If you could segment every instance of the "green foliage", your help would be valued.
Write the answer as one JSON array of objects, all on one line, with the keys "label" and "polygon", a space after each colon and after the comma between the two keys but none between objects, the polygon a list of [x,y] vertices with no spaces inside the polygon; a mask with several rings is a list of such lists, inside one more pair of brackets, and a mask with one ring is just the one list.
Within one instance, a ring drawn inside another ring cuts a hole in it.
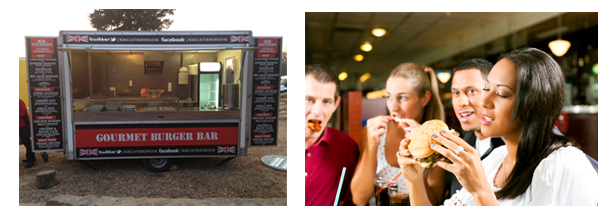
[{"label": "green foliage", "polygon": [[91,26],[99,31],[128,30],[151,31],[160,31],[164,29],[168,29],[174,21],[168,18],[164,19],[163,18],[168,15],[174,15],[175,9],[98,9],[89,15]]}]

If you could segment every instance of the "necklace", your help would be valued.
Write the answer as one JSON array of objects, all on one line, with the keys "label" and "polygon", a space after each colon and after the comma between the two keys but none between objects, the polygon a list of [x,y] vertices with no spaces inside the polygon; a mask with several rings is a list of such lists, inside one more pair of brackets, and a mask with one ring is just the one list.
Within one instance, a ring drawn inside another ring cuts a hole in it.
[{"label": "necklace", "polygon": [[[502,169],[503,173],[502,171],[503,179],[504,179],[503,181],[505,185],[506,179],[506,161],[508,157],[509,156],[506,156],[503,161]],[[503,188],[503,186],[498,186],[498,188]]]}]

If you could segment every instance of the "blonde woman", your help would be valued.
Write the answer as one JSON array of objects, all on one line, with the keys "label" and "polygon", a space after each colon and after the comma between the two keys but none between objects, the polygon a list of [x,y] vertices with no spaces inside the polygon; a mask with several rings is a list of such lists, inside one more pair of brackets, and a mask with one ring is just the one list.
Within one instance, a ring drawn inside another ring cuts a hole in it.
[{"label": "blonde woman", "polygon": [[[368,120],[363,130],[359,160],[351,184],[351,191],[355,205],[366,205],[374,193],[374,179],[380,177],[384,180],[388,181],[401,172],[396,156],[400,141],[404,139],[405,133],[410,131],[424,122],[433,119],[445,120],[444,109],[439,97],[437,80],[433,69],[413,63],[403,63],[395,68],[391,73],[386,83],[387,107],[391,115],[378,116]],[[442,202],[444,190],[444,170],[436,166],[428,171],[428,176],[425,180],[429,189],[428,195],[433,204]],[[401,187],[406,187],[404,176],[397,179]],[[402,119],[395,122],[394,118]]]}]

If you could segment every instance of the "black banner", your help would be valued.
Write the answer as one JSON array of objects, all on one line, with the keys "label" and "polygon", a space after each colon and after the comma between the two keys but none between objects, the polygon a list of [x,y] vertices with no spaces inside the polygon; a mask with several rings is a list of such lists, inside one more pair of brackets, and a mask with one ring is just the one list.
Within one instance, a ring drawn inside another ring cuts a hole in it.
[{"label": "black banner", "polygon": [[154,35],[156,36],[148,35],[81,35],[75,35],[65,34],[63,36],[64,44],[244,44],[249,43],[250,35]]},{"label": "black banner", "polygon": [[131,147],[110,147],[88,148],[78,148],[77,157],[80,158],[101,158],[130,157],[153,156],[183,156],[206,155],[234,156],[238,155],[238,148],[236,145],[222,146],[217,145],[215,146],[165,146],[153,147],[149,146]]},{"label": "black banner", "polygon": [[279,100],[280,74],[280,63],[282,38],[255,38],[255,42],[259,45],[253,65],[252,95],[251,130],[251,145],[277,145],[277,135]]},{"label": "black banner", "polygon": [[30,114],[32,125],[33,151],[43,151],[48,150],[55,151],[63,149],[61,90],[60,83],[61,78],[59,71],[58,53],[55,48],[57,44],[57,38],[26,37],[27,60],[30,100]]}]

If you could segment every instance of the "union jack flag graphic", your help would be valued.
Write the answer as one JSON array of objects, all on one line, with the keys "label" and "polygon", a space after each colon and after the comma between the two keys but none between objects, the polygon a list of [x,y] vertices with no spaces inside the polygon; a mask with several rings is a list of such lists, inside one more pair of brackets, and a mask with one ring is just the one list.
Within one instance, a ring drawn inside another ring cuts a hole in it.
[{"label": "union jack flag graphic", "polygon": [[229,42],[249,42],[250,38],[249,36],[231,36],[231,41]]},{"label": "union jack flag graphic", "polygon": [[98,156],[98,149],[80,149],[79,154],[79,156]]},{"label": "union jack flag graphic", "polygon": [[80,35],[82,36],[76,35],[67,35],[66,40],[66,42],[88,42],[88,39],[89,41],[88,35]]},{"label": "union jack flag graphic", "polygon": [[218,146],[217,151],[217,153],[235,153],[235,146],[223,146],[225,147],[221,146]]}]

